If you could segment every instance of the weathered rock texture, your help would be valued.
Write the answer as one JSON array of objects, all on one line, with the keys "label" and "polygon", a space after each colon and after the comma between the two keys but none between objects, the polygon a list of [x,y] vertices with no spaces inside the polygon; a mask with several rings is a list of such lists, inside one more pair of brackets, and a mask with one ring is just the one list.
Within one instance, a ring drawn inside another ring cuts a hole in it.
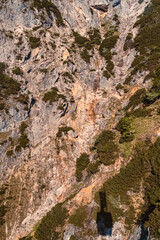
[{"label": "weathered rock texture", "polygon": [[[6,101],[8,111],[2,110],[0,116],[1,142],[5,142],[1,145],[0,174],[2,186],[6,188],[4,203],[8,206],[1,235],[1,240],[14,240],[24,236],[30,232],[35,224],[57,203],[65,200],[73,191],[73,186],[81,190],[74,200],[81,205],[83,201],[90,203],[96,190],[107,178],[118,172],[121,166],[121,159],[117,159],[115,166],[101,167],[100,172],[85,186],[91,189],[86,191],[75,181],[75,162],[82,152],[90,153],[90,148],[93,144],[95,135],[105,128],[107,124],[114,125],[114,118],[116,111],[127,103],[130,92],[126,95],[121,91],[117,92],[115,86],[119,83],[123,83],[130,71],[130,67],[136,53],[134,49],[124,51],[123,47],[128,33],[132,33],[134,38],[138,30],[132,27],[139,16],[144,10],[149,1],[145,0],[140,4],[135,0],[121,0],[119,5],[117,1],[75,0],[53,1],[61,13],[65,26],[57,26],[56,18],[53,13],[49,14],[43,9],[30,8],[32,1],[10,0],[1,3],[0,14],[0,62],[5,62],[7,65],[5,73],[11,76],[22,85],[19,93],[28,95],[27,107],[22,103],[16,101],[14,96],[9,96]],[[106,65],[105,59],[99,53],[99,46],[95,44],[92,50],[89,50],[90,57],[90,64],[80,57],[80,48],[76,45],[73,30],[88,38],[88,30],[93,29],[99,29],[102,40],[107,28],[117,28],[116,34],[120,37],[111,52],[115,54],[112,59],[114,64],[113,75],[107,78],[103,75]],[[29,140],[28,146],[19,152],[15,150],[17,140],[20,135],[19,128],[23,120],[28,126],[25,131]],[[117,222],[114,226],[112,237],[95,237],[92,239],[126,239],[124,225]],[[43,101],[44,94],[53,87],[57,87],[59,92],[62,96],[56,101],[51,103]],[[58,129],[63,126],[69,126],[74,129],[66,134],[62,135],[61,139],[56,137]],[[64,235],[64,240],[68,240],[75,230],[69,226]],[[40,38],[38,46],[32,48],[30,36]],[[12,70],[18,66],[23,71],[23,75],[12,74]],[[143,73],[135,84],[139,86],[143,82]],[[8,149],[14,150],[12,156],[5,156]],[[114,19],[116,13],[118,17],[119,24]],[[12,143],[8,140],[12,137]],[[108,177],[105,172],[109,172]]]}]

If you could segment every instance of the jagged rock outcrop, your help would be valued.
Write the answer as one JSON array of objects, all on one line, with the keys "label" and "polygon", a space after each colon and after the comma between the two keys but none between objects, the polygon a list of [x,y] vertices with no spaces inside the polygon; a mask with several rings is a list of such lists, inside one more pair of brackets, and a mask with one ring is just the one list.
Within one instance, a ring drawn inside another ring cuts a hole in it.
[{"label": "jagged rock outcrop", "polygon": [[[5,100],[5,107],[1,110],[0,121],[1,163],[0,167],[2,187],[5,188],[4,202],[7,207],[7,211],[5,215],[5,222],[2,227],[2,240],[15,240],[28,234],[36,223],[55,205],[59,202],[63,202],[74,191],[73,186],[77,185],[77,189],[81,192],[82,185],[76,182],[75,174],[76,160],[83,152],[90,153],[90,148],[94,142],[94,137],[109,124],[113,127],[118,119],[114,118],[118,110],[125,105],[132,93],[133,89],[125,96],[124,91],[117,91],[116,86],[123,83],[130,73],[130,68],[136,54],[135,48],[124,51],[125,40],[130,32],[135,39],[138,29],[133,27],[135,23],[150,1],[144,0],[141,4],[136,0],[106,1],[84,1],[76,0],[52,1],[50,5],[38,5],[36,1],[13,1],[9,0],[1,3],[0,10],[0,62],[6,63],[4,74],[11,77],[20,84],[18,92],[7,96]],[[119,172],[123,159],[119,158],[114,165],[101,167],[100,172],[93,179],[89,180],[88,185],[93,184],[89,198],[89,203],[97,189],[106,179],[106,172],[110,177]],[[96,236],[91,239],[127,239],[128,235],[122,222],[115,222],[112,237],[105,237]],[[75,230],[73,226],[67,225],[63,239],[68,240]],[[100,44],[105,38],[109,39],[110,35],[113,39],[109,43],[109,52]],[[143,71],[134,84],[140,87],[147,73]],[[70,131],[62,131],[59,138],[57,134],[61,127],[71,127]],[[26,126],[22,131],[22,122],[25,122]],[[105,54],[112,55],[108,60]],[[22,72],[14,71],[18,67]],[[107,30],[109,33],[109,37],[105,35]],[[20,96],[28,96],[25,100]]]}]

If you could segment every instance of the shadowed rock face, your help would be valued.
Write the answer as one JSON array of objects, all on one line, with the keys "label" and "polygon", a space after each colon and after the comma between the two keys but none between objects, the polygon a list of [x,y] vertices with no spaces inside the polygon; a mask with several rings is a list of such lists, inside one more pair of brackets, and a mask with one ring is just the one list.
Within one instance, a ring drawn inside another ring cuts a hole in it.
[{"label": "shadowed rock face", "polygon": [[93,8],[100,11],[105,12],[107,12],[108,8],[108,5],[103,4],[101,5],[92,5]]},{"label": "shadowed rock face", "polygon": [[[0,142],[2,143],[0,151],[0,173],[1,185],[6,187],[5,194],[0,195],[1,201],[6,204],[5,223],[0,228],[2,240],[14,240],[29,233],[33,227],[55,204],[64,200],[72,191],[72,186],[77,184],[75,177],[75,162],[82,152],[90,153],[90,148],[93,144],[95,135],[99,133],[114,116],[118,108],[125,104],[123,100],[124,92],[120,95],[114,87],[119,83],[123,83],[126,78],[135,55],[135,50],[131,49],[126,55],[123,49],[126,37],[130,31],[136,36],[137,30],[132,28],[139,15],[144,11],[147,1],[139,5],[137,0],[108,1],[107,5],[105,0],[101,1],[101,5],[98,1],[75,0],[53,1],[62,16],[65,26],[58,27],[56,23],[57,18],[53,12],[49,17],[45,9],[34,9],[31,5],[31,1],[13,1],[9,0],[4,2],[0,8],[0,61],[7,64],[5,74],[12,76],[21,86],[17,95],[7,95],[5,100],[6,108],[0,112]],[[86,53],[81,54],[85,46],[80,47],[75,41],[73,30],[82,36],[90,39],[89,31],[95,29],[100,30],[101,42],[105,38],[106,30],[116,29],[114,34],[119,36],[118,40],[111,52],[114,65],[113,74],[108,77],[103,76],[107,63],[100,53],[98,44],[92,43],[92,48],[87,50],[90,57],[90,64],[85,59]],[[110,237],[112,233],[112,213],[106,212],[105,197],[102,193],[101,210],[97,216],[97,224],[96,229],[100,235]],[[27,135],[30,143],[19,151],[15,150],[21,137],[20,128],[22,121],[28,125],[23,135]],[[44,95],[56,87],[60,97],[51,103],[43,100]],[[62,125],[72,127],[74,131],[62,134],[62,138],[57,138],[57,132]],[[14,74],[12,70],[18,66],[24,74]],[[112,172],[120,169],[120,164],[106,169]],[[118,26],[114,18],[116,13],[120,22]],[[10,157],[5,154],[8,150],[14,151]],[[97,178],[97,183],[105,180]],[[28,95],[27,100],[21,97]],[[142,76],[140,81],[144,80]]]},{"label": "shadowed rock face", "polygon": [[98,234],[104,236],[111,236],[112,234],[113,223],[112,218],[112,214],[109,212],[107,212],[107,206],[106,197],[105,193],[101,192],[100,193],[100,201],[101,201],[100,205],[101,209],[100,212],[97,213],[97,222],[96,220],[97,224]]}]

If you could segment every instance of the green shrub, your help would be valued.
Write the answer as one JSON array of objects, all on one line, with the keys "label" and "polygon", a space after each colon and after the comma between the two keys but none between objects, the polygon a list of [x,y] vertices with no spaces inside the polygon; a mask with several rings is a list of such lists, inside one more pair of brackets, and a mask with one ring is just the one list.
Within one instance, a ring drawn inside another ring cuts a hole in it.
[{"label": "green shrub", "polygon": [[121,136],[119,142],[121,143],[125,142],[129,142],[133,141],[134,137],[133,133],[131,131],[131,126],[133,119],[133,117],[131,116],[129,117],[125,117],[120,120],[117,125],[116,128],[121,134]]},{"label": "green shrub", "polygon": [[17,101],[25,105],[28,105],[29,101],[29,96],[27,94],[23,94],[23,96],[21,93],[17,99]]},{"label": "green shrub", "polygon": [[115,135],[115,133],[111,131],[107,130],[104,130],[97,138],[95,142],[95,146],[99,159],[99,161],[105,165],[109,165],[114,163],[116,158],[117,158],[119,154],[118,155],[119,150],[117,144],[114,143]]},{"label": "green shrub", "polygon": [[99,169],[100,162],[98,161],[92,163],[91,164],[90,162],[87,168],[87,172],[88,172],[92,174],[94,174],[98,172],[99,171],[98,167]]},{"label": "green shrub", "polygon": [[23,75],[23,71],[18,67],[16,67],[16,68],[12,70],[12,72],[13,74],[22,76]]},{"label": "green shrub", "polygon": [[88,49],[83,49],[81,53],[80,54],[81,58],[87,63],[91,63],[90,62],[91,54],[90,56],[87,50]]},{"label": "green shrub", "polygon": [[76,164],[76,173],[75,171],[77,181],[81,181],[82,177],[82,171],[86,169],[89,163],[89,157],[86,153],[82,153],[80,157],[78,159],[77,157]]},{"label": "green shrub", "polygon": [[111,60],[111,55],[110,51],[115,45],[118,39],[118,36],[115,35],[115,36],[108,37],[103,40],[100,46],[99,51],[102,56],[107,60]]},{"label": "green shrub", "polygon": [[62,76],[65,78],[66,78],[72,81],[73,83],[74,81],[73,76],[68,72],[64,72]]},{"label": "green shrub", "polygon": [[22,135],[23,135],[25,131],[28,126],[25,122],[22,122],[19,128],[19,130],[21,134]]},{"label": "green shrub", "polygon": [[101,134],[100,132],[100,134],[97,138],[95,142],[95,146],[100,145],[105,145],[105,143],[111,141],[115,139],[115,133],[112,131],[107,130],[103,130]]},{"label": "green shrub", "polygon": [[108,71],[103,71],[103,76],[107,78],[108,79],[109,79],[111,75],[110,75]]},{"label": "green shrub", "polygon": [[5,106],[5,103],[4,102],[0,102],[0,110],[4,110]]},{"label": "green shrub", "polygon": [[135,94],[130,97],[128,105],[125,107],[125,110],[127,110],[131,108],[132,106],[132,110],[133,109],[139,105],[141,102],[142,104],[144,100],[146,95],[146,91],[144,88],[142,89],[137,90]]},{"label": "green shrub", "polygon": [[45,94],[42,100],[45,102],[49,101],[49,104],[53,104],[51,103],[58,101],[58,99],[63,98],[61,99],[65,99],[65,96],[61,94],[58,93],[58,91],[57,87],[53,87],[49,92],[45,93]]},{"label": "green shrub", "polygon": [[40,46],[41,45],[40,38],[35,37],[31,36],[28,36],[31,48],[34,49]]},{"label": "green shrub", "polygon": [[37,8],[38,10],[45,9],[49,17],[51,16],[51,12],[53,12],[56,18],[56,23],[58,27],[61,26],[65,26],[65,25],[62,18],[60,11],[58,9],[55,4],[54,5],[51,1],[45,0],[40,1],[38,0],[34,0],[33,3],[32,3],[30,8],[33,10],[35,9],[33,8]]},{"label": "green shrub", "polygon": [[0,206],[0,218],[4,217],[6,213],[7,212],[6,207],[7,206],[4,205]]},{"label": "green shrub", "polygon": [[152,109],[148,109],[144,108],[142,109],[137,109],[128,113],[130,115],[136,117],[142,117],[142,118],[150,115],[152,111]]},{"label": "green shrub", "polygon": [[15,149],[16,152],[21,152],[21,146],[19,145],[17,145]]},{"label": "green shrub", "polygon": [[81,48],[87,46],[85,45],[90,43],[90,40],[87,38],[82,36],[77,32],[73,31],[74,39],[75,37],[75,42],[78,46],[79,47]]},{"label": "green shrub", "polygon": [[73,226],[82,227],[84,226],[84,221],[86,217],[85,207],[83,206],[82,206],[78,208],[73,215],[71,215],[69,219],[69,223],[75,225]]},{"label": "green shrub", "polygon": [[116,90],[119,91],[117,90],[122,90],[123,88],[122,83],[121,85],[120,83],[116,85]]},{"label": "green shrub", "polygon": [[0,74],[4,73],[6,66],[4,62],[0,62]]},{"label": "green shrub", "polygon": [[6,153],[7,157],[11,157],[13,154],[13,150],[8,150]]},{"label": "green shrub", "polygon": [[29,140],[26,134],[21,135],[18,139],[18,143],[20,147],[25,148],[28,146]]},{"label": "green shrub", "polygon": [[113,75],[114,63],[112,61],[108,61],[108,63],[106,67],[106,68],[111,75]]},{"label": "green shrub", "polygon": [[68,217],[68,212],[66,208],[62,207],[62,205],[61,204],[57,204],[56,206],[51,209],[51,211],[49,211],[45,217],[43,217],[35,231],[34,236],[37,240],[44,240],[59,239],[61,234],[61,232],[56,230],[58,229],[57,228],[63,227],[65,223],[65,221]]},{"label": "green shrub", "polygon": [[71,127],[67,126],[64,127],[60,127],[56,135],[57,139],[58,138],[62,137],[62,133],[65,133],[63,134],[67,135],[68,131],[72,130],[73,131],[75,130]]},{"label": "green shrub", "polygon": [[92,29],[88,32],[90,40],[92,44],[100,45],[101,41],[101,36],[99,30],[94,28],[95,29]]}]

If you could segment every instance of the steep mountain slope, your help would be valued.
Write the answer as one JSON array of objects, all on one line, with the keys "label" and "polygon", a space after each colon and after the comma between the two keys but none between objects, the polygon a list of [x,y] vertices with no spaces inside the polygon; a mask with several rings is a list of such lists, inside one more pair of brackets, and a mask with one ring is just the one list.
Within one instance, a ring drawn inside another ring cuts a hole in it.
[{"label": "steep mountain slope", "polygon": [[[159,109],[159,43],[155,40],[159,38],[159,3],[155,0],[148,0],[94,1],[67,0],[63,1],[35,0],[5,0],[0,3],[0,91],[0,136],[1,150],[0,167],[1,174],[0,205],[0,231],[2,240],[25,239],[47,240],[58,239],[140,239],[144,233],[144,240],[150,234],[158,238],[158,220],[159,213],[158,180],[159,126],[160,122]],[[155,189],[152,197],[149,193],[152,181]],[[103,220],[108,221],[106,216],[110,216],[111,225],[104,225]],[[146,229],[142,231],[144,222]],[[147,187],[143,184],[148,183]]]}]

